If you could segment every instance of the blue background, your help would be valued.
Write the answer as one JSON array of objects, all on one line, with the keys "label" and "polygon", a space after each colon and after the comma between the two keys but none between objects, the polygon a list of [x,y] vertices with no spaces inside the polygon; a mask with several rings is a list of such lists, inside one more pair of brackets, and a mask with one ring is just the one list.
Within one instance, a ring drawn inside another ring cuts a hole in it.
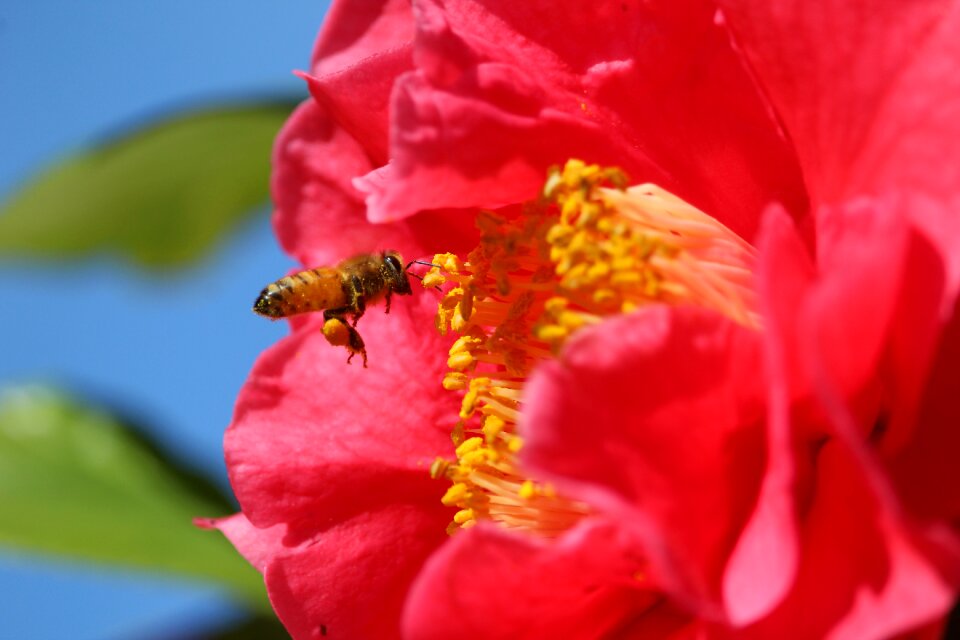
[{"label": "blue background", "polygon": [[[276,247],[265,214],[227,238],[215,253],[194,269],[163,275],[147,274],[109,257],[66,266],[0,261],[0,291],[27,291],[29,312],[19,303],[16,315],[0,307],[0,388],[21,383],[50,383],[140,418],[165,448],[226,485],[221,439],[237,392],[258,352],[285,334],[285,325],[268,323],[248,312],[258,288],[292,266]],[[252,2],[140,1],[51,2],[4,0],[0,10],[0,199],[5,199],[20,183],[58,157],[177,109],[278,95],[306,96],[303,87],[290,71],[307,68],[312,45],[328,3],[323,1]],[[241,614],[225,596],[210,586],[41,558],[0,547],[0,638],[63,639],[190,638]]]}]

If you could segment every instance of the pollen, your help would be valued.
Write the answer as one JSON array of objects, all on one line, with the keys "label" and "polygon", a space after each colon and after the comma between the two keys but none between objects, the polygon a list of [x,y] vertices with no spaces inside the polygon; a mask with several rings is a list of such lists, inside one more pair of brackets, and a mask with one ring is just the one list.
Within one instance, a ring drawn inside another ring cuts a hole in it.
[{"label": "pollen", "polygon": [[348,344],[349,340],[349,330],[346,324],[336,318],[331,318],[325,322],[322,328],[322,333],[329,343],[334,346],[344,346]]},{"label": "pollen", "polygon": [[517,457],[524,444],[519,428],[526,378],[541,361],[556,357],[567,340],[585,327],[601,325],[608,316],[636,312],[649,304],[691,304],[711,309],[749,328],[760,328],[753,282],[755,249],[720,222],[671,193],[653,184],[630,185],[623,171],[571,160],[563,167],[550,170],[541,198],[526,204],[521,213],[513,215],[484,212],[478,216],[479,245],[462,260],[454,254],[437,254],[423,286],[447,286],[436,316],[437,330],[459,336],[450,349],[443,388],[462,395],[461,406],[452,430],[453,459],[438,459],[431,467],[431,476],[452,483],[441,502],[457,509],[447,532],[470,527],[483,520],[547,537],[559,535],[589,513],[589,508],[525,473]]}]

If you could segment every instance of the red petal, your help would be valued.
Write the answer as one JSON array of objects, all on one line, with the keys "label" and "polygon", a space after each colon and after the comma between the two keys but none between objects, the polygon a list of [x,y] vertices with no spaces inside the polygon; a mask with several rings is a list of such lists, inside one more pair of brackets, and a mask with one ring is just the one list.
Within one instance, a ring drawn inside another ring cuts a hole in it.
[{"label": "red petal", "polygon": [[[802,556],[790,596],[766,618],[747,630],[746,636],[758,638],[801,638],[828,637],[840,639],[888,638],[942,618],[953,604],[953,585],[939,573],[937,563],[884,502],[870,487],[861,467],[841,445],[832,442],[824,446],[817,459],[816,495],[804,517],[801,532]],[[756,575],[755,589],[764,589],[766,575]]]},{"label": "red petal", "polygon": [[373,511],[358,509],[349,518],[341,520],[296,552],[279,557],[267,567],[265,575],[268,592],[279,617],[296,640],[307,639],[321,640],[325,637],[386,640],[399,637],[401,611],[410,585],[429,554],[447,539],[444,529],[450,515],[443,510],[441,514],[429,507],[395,500]]},{"label": "red petal", "polygon": [[[771,211],[761,246],[759,285],[765,313],[768,364],[771,380],[768,469],[756,511],[727,567],[726,593],[729,613],[737,625],[765,616],[752,630],[759,637],[886,637],[943,617],[950,603],[958,569],[956,540],[942,531],[917,527],[909,518],[882,466],[883,440],[876,451],[868,438],[882,438],[874,432],[877,370],[891,333],[930,328],[942,292],[942,269],[929,248],[888,201],[865,201],[825,210],[821,216],[819,276],[814,278],[800,244],[783,216]],[[889,358],[904,369],[888,379],[887,397],[910,396],[916,381],[903,376],[921,371],[930,347],[928,336],[915,336],[919,353],[895,352]],[[889,436],[903,443],[904,432]],[[820,407],[811,411],[811,394]]]},{"label": "red petal", "polygon": [[525,460],[538,476],[554,481],[561,492],[577,497],[609,514],[639,535],[651,560],[653,577],[708,617],[718,615],[722,569],[731,548],[754,503],[763,465],[761,386],[763,382],[759,359],[759,335],[710,312],[691,307],[652,307],[634,314],[608,320],[594,329],[581,331],[565,348],[560,361],[542,366],[528,385],[523,431]]},{"label": "red petal", "polygon": [[909,505],[913,514],[924,520],[960,522],[960,466],[957,462],[957,453],[960,449],[960,404],[957,400],[960,396],[960,301],[953,311],[953,317],[943,334],[922,399],[915,424],[906,443],[887,454],[888,468],[902,500]]},{"label": "red petal", "polygon": [[875,193],[887,184],[914,189],[922,187],[930,194],[956,193],[960,182],[960,164],[955,141],[960,135],[960,76],[955,72],[960,61],[960,6],[953,0],[879,3],[783,0],[760,3],[737,0],[720,0],[724,15],[757,76],[777,110],[797,148],[812,194],[831,203],[862,192]]},{"label": "red petal", "polygon": [[422,215],[406,223],[387,225],[368,224],[362,198],[352,185],[353,178],[374,168],[364,148],[329,116],[326,110],[312,100],[301,105],[285,126],[275,144],[272,189],[275,205],[274,224],[277,235],[285,250],[302,264],[309,266],[331,264],[357,253],[395,249],[411,259],[439,252],[467,250],[477,235],[467,216],[438,212]]},{"label": "red petal", "polygon": [[805,249],[785,213],[773,206],[765,216],[759,239],[760,260],[757,279],[765,325],[765,367],[768,379],[767,438],[766,466],[755,508],[730,556],[725,572],[723,588],[726,612],[732,624],[739,625],[764,615],[782,599],[792,584],[797,570],[799,550],[795,493],[798,477],[809,468],[806,460],[794,460],[793,435],[790,431],[790,409],[798,379],[801,375],[794,348],[798,330],[791,316],[792,306],[808,288],[813,277],[813,268]]},{"label": "red petal", "polygon": [[690,621],[662,602],[662,598],[633,577],[640,566],[640,559],[631,556],[631,543],[608,524],[586,522],[555,541],[538,539],[482,525],[459,533],[430,558],[411,591],[403,619],[404,637],[414,640],[440,640],[452,637],[502,639],[581,638],[585,639],[617,637],[616,630],[640,618],[663,634],[635,633],[632,638],[665,637],[665,633],[685,626]]},{"label": "red petal", "polygon": [[406,503],[428,504],[444,515],[439,499],[445,488],[429,478],[428,469],[435,456],[449,451],[449,417],[457,413],[457,401],[440,386],[448,341],[437,336],[431,324],[436,302],[431,292],[416,293],[414,299],[396,298],[389,316],[376,307],[369,310],[358,326],[371,359],[367,370],[356,359],[350,366],[345,363],[347,351],[327,344],[316,323],[309,323],[261,355],[238,399],[234,421],[226,435],[225,448],[232,485],[247,517],[260,528],[287,522],[292,537],[303,538],[358,513]]},{"label": "red petal", "polygon": [[778,0],[761,3],[738,0],[720,0],[724,13],[746,57],[795,144],[812,197],[818,202],[840,202],[860,194],[898,193],[914,200],[905,210],[949,259],[950,291],[955,293],[960,281],[960,221],[955,214],[960,204],[960,128],[960,5],[954,0],[872,3],[859,2]]},{"label": "red petal", "polygon": [[409,0],[378,0],[359,3],[342,1],[334,4],[328,13],[314,51],[312,72],[314,77],[310,78],[311,93],[339,125],[351,135],[366,152],[376,167],[387,161],[390,92],[397,76],[412,67],[413,19]]},{"label": "red petal", "polygon": [[402,48],[411,43],[414,35],[413,20],[410,2],[406,0],[366,0],[360,3],[353,0],[335,0],[325,15],[323,25],[313,52],[311,66],[313,74],[323,76],[348,72],[359,63]]},{"label": "red petal", "polygon": [[714,24],[712,4],[697,1],[651,3],[604,1],[591,3],[589,11],[568,11],[548,2],[447,3],[425,0],[417,5],[416,71],[400,78],[394,96],[394,122],[389,180],[364,183],[373,220],[391,220],[425,209],[453,206],[493,206],[529,200],[540,190],[547,167],[572,157],[624,167],[635,181],[656,181],[724,221],[747,238],[753,236],[762,206],[775,199],[802,215],[806,198],[792,153],[778,132],[721,26]]}]

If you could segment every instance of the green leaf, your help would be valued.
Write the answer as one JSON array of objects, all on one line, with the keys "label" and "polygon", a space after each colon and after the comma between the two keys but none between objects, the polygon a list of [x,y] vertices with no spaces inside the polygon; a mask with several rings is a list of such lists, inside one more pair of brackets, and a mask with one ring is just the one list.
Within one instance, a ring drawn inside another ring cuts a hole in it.
[{"label": "green leaf", "polygon": [[229,628],[216,631],[206,636],[208,640],[290,640],[290,636],[276,617],[271,615],[254,617],[243,621]]},{"label": "green leaf", "polygon": [[235,107],[191,113],[145,128],[57,164],[19,191],[0,211],[0,255],[25,258],[55,259],[84,257],[94,253],[117,253],[145,266],[158,268],[182,265],[201,257],[226,230],[267,202],[272,141],[293,107],[289,103]]},{"label": "green leaf", "polygon": [[103,412],[85,408],[60,393],[37,387],[20,387],[0,391],[0,515],[0,544],[31,550],[203,579],[221,584],[260,611],[267,607],[262,577],[242,559],[221,534],[197,529],[192,523],[193,517],[226,515],[231,509],[227,501],[197,479],[158,454],[138,435]]}]

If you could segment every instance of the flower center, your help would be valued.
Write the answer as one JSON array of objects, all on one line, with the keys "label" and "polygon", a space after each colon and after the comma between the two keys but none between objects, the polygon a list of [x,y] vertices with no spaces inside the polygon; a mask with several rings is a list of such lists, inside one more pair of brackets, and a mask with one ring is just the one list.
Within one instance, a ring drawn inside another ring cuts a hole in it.
[{"label": "flower center", "polygon": [[463,261],[451,254],[438,254],[423,283],[426,288],[451,283],[440,304],[435,322],[441,333],[454,332],[461,336],[450,349],[444,389],[464,394],[458,421],[452,432],[456,460],[437,459],[431,467],[431,476],[452,482],[442,500],[445,505],[458,508],[448,531],[469,527],[484,520],[546,536],[559,535],[588,513],[587,506],[558,494],[551,486],[526,476],[517,460],[523,442],[517,429],[526,377],[541,360],[555,357],[567,339],[583,327],[600,324],[605,316],[629,313],[646,304],[694,304],[712,309],[748,327],[759,328],[753,283],[755,254],[752,247],[720,222],[652,183],[626,188],[627,178],[621,171],[572,160],[561,170],[551,169],[541,200],[526,204],[519,215],[509,216],[486,212],[479,215],[480,243]]}]

